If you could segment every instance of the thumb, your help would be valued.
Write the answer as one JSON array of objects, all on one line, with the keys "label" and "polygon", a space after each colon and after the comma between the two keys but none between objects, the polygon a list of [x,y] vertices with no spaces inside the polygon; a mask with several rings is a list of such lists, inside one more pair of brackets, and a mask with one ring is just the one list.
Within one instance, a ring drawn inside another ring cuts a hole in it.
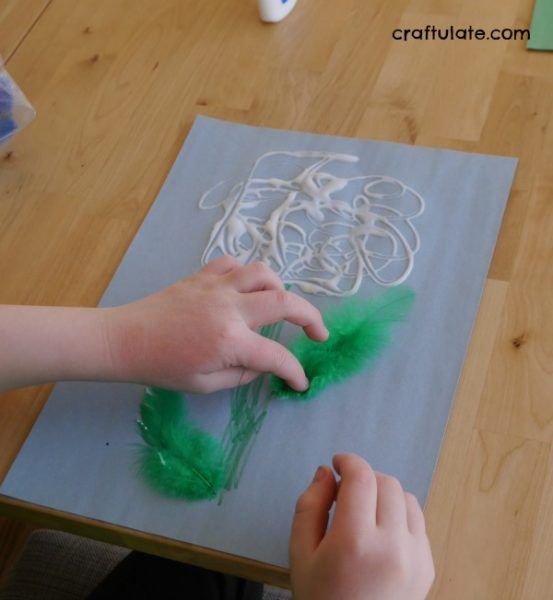
[{"label": "thumb", "polygon": [[329,512],[333,504],[336,495],[337,487],[333,472],[328,466],[322,466],[318,468],[312,483],[297,501],[292,527],[290,543],[290,559],[292,570],[295,564],[301,564],[315,551],[325,534],[328,522]]}]

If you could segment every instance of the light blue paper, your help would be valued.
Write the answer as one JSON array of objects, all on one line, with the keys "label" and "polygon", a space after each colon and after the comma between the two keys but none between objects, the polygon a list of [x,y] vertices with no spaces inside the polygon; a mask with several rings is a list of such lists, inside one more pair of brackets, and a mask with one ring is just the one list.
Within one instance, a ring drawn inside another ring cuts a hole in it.
[{"label": "light blue paper", "polygon": [[[408,322],[397,327],[394,343],[370,370],[341,385],[335,386],[310,403],[272,402],[238,489],[227,494],[221,507],[214,502],[189,504],[159,496],[137,477],[135,467],[137,435],[135,424],[142,387],[122,384],[70,383],[57,385],[0,490],[3,494],[69,512],[286,567],[288,535],[295,499],[309,482],[318,464],[329,463],[335,452],[354,451],[367,458],[376,469],[397,476],[408,490],[425,502],[516,164],[514,159],[370,141],[256,128],[198,117],[162,189],[101,301],[103,307],[135,300],[197,270],[212,227],[222,213],[197,209],[200,195],[222,180],[243,181],[254,161],[265,152],[276,150],[321,150],[359,155],[359,164],[348,167],[350,174],[387,174],[400,179],[423,195],[427,208],[415,224],[423,241],[407,284],[417,292],[417,302]],[[210,431],[220,435],[229,417],[229,391],[191,399],[192,414]],[[362,296],[382,290],[373,282],[367,281],[358,293]],[[324,309],[338,300],[308,296],[310,300]],[[287,339],[297,331],[287,325],[282,338]]]}]

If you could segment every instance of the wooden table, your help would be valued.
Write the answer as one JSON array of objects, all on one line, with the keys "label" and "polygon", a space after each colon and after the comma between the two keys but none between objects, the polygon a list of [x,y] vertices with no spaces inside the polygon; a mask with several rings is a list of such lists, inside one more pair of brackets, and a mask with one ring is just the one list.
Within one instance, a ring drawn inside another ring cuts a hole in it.
[{"label": "wooden table", "polygon": [[[0,7],[0,48],[10,70],[38,110],[38,118],[0,158],[0,302],[95,306],[162,184],[197,113],[257,125],[388,140],[421,145],[518,156],[520,162],[426,509],[427,522],[438,569],[433,599],[553,598],[553,119],[553,54],[527,52],[522,41],[393,42],[394,27],[446,26],[527,27],[531,16],[532,0],[339,0],[301,0],[290,18],[275,27],[259,23],[253,0],[120,0],[5,0]],[[179,559],[283,584],[286,572],[153,536],[3,498],[0,512]],[[5,475],[51,390],[43,387],[3,394],[0,399],[0,479]]]}]

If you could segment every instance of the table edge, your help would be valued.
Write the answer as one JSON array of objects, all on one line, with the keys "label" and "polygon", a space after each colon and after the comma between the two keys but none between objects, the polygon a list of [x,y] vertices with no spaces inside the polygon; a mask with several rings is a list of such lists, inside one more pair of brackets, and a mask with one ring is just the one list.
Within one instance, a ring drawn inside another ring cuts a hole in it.
[{"label": "table edge", "polygon": [[106,521],[84,517],[77,514],[63,511],[0,494],[0,516],[34,523],[40,526],[61,530],[85,537],[174,560],[217,571],[285,588],[290,588],[289,570],[278,566],[184,542],[162,536],[151,534],[134,529],[115,525]]}]

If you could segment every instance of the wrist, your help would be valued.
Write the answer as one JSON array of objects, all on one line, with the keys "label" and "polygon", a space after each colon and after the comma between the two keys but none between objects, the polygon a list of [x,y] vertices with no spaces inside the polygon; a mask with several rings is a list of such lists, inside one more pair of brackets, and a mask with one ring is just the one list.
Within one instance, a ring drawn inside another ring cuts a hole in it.
[{"label": "wrist", "polygon": [[49,381],[78,380],[95,380],[106,381],[115,379],[112,356],[108,335],[108,317],[110,309],[93,308],[53,307],[44,309],[43,322],[41,326],[42,333],[48,335],[52,341],[51,361],[47,364]]},{"label": "wrist", "polygon": [[106,333],[106,318],[108,309],[22,306],[0,306],[0,385],[0,389],[4,389],[67,380],[111,380],[114,376],[114,372],[111,355]]},{"label": "wrist", "polygon": [[102,325],[106,356],[106,360],[110,374],[110,380],[114,381],[135,382],[141,381],[145,371],[144,356],[145,339],[142,319],[134,314],[133,305],[123,305],[113,308],[103,309],[102,320]]}]

